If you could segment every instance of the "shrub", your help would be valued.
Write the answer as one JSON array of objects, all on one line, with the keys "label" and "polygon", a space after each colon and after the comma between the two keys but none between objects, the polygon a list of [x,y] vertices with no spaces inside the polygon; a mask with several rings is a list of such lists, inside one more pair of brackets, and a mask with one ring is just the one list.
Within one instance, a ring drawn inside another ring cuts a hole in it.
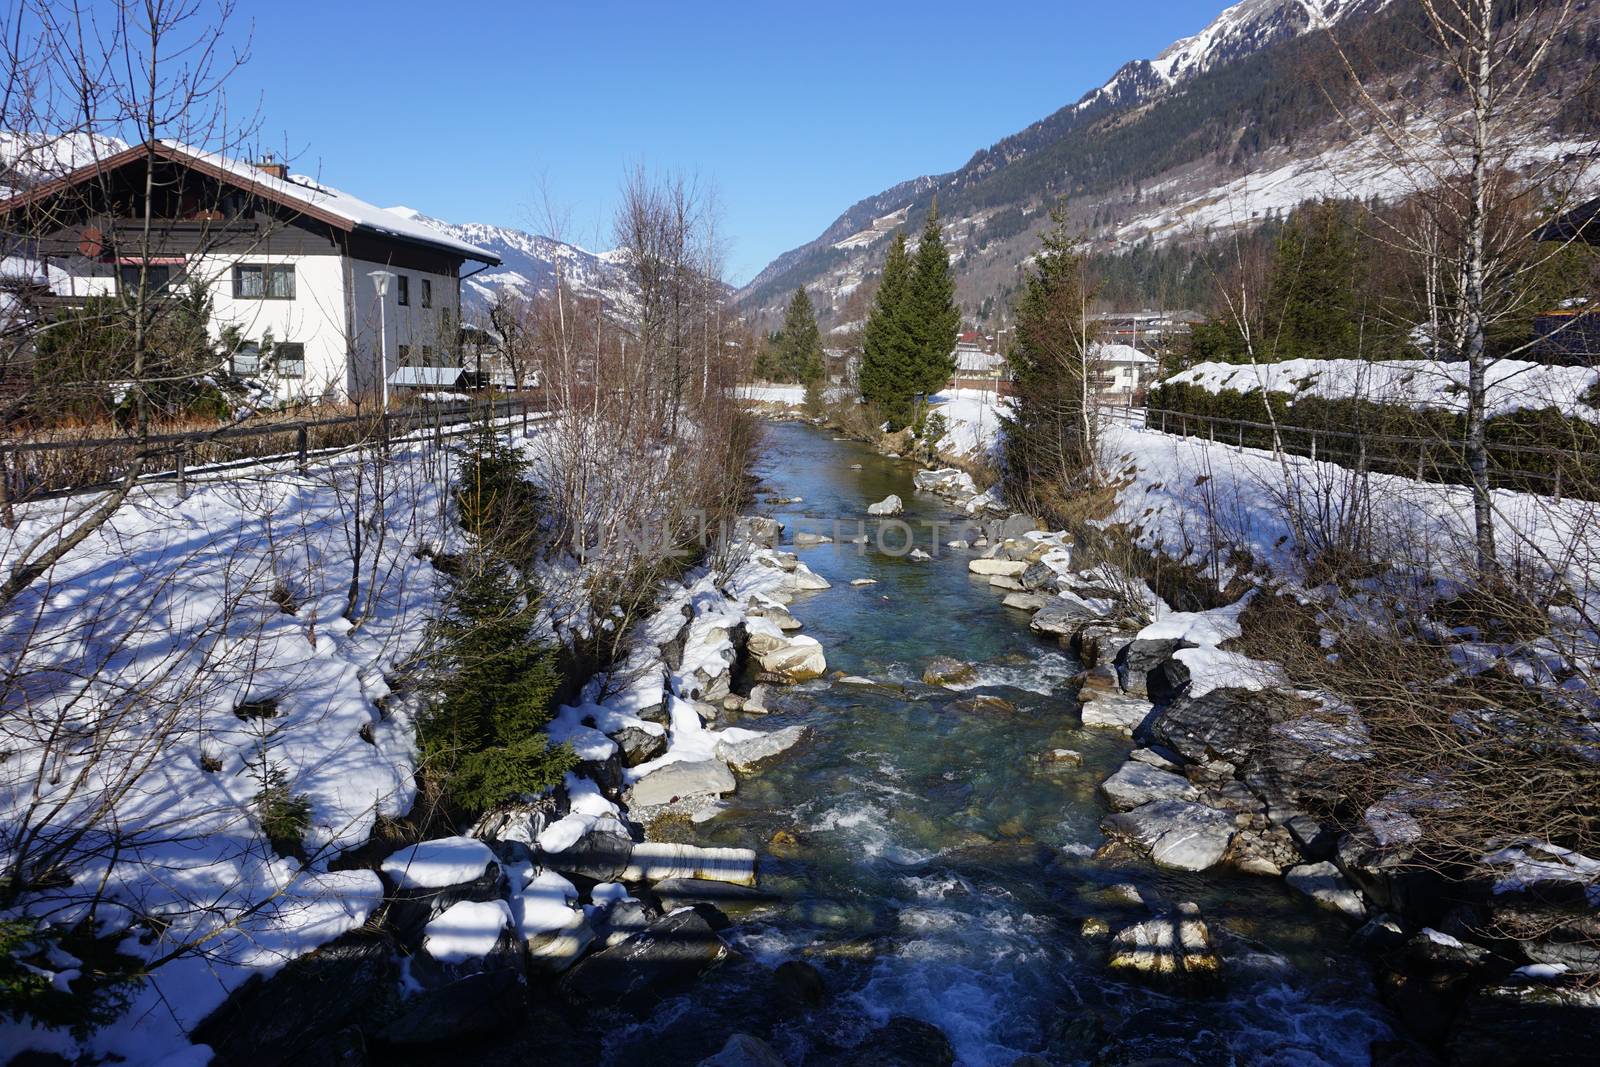
[{"label": "shrub", "polygon": [[254,801],[262,829],[273,849],[280,856],[297,856],[303,852],[303,838],[310,825],[311,803],[308,795],[292,793],[285,774],[281,768],[269,765],[260,773],[261,787]]},{"label": "shrub", "polygon": [[[100,941],[74,931],[43,925],[34,917],[0,919],[0,1015],[18,1022],[28,1019],[53,1030],[64,1028],[80,1039],[114,1019],[124,1009],[136,982],[137,961],[110,950],[111,940]],[[77,964],[78,975],[62,990],[52,979],[53,972],[61,972],[63,957]]]}]

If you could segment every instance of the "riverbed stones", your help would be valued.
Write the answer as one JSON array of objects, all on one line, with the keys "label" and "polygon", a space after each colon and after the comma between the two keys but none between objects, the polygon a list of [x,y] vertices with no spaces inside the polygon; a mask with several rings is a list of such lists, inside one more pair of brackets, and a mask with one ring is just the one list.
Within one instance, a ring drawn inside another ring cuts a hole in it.
[{"label": "riverbed stones", "polygon": [[981,576],[1005,576],[1014,577],[1023,573],[1028,566],[1025,562],[994,558],[971,559],[968,563],[969,572]]},{"label": "riverbed stones", "polygon": [[1232,814],[1197,803],[1180,800],[1157,800],[1125,812],[1114,813],[1102,821],[1100,828],[1109,835],[1148,852],[1152,861],[1158,866],[1176,870],[1195,871],[1208,869],[1222,858],[1235,831],[1235,823]]},{"label": "riverbed stones", "polygon": [[1198,799],[1199,793],[1189,781],[1180,775],[1152,767],[1140,762],[1129,760],[1099,787],[1114,810],[1127,811],[1155,801],[1166,800],[1188,801]]},{"label": "riverbed stones", "polygon": [[799,742],[804,737],[807,727],[803,724],[796,724],[782,729],[762,733],[757,736],[736,741],[719,740],[715,750],[716,755],[734,769],[742,772],[753,769],[756,765],[781,753]]},{"label": "riverbed stones", "polygon": [[884,1026],[870,1033],[862,1043],[845,1054],[838,1062],[845,1067],[952,1067],[956,1059],[951,1044],[939,1028],[923,1021],[906,1016],[894,1016]]},{"label": "riverbed stones", "polygon": [[988,585],[993,588],[1009,591],[1019,592],[1024,591],[1023,585],[1017,578],[1005,575],[991,575],[988,580]]},{"label": "riverbed stones", "polygon": [[1174,992],[1200,994],[1214,990],[1220,981],[1221,963],[1197,905],[1186,901],[1168,914],[1133,924],[1118,931],[1111,940],[1107,965],[1109,970]]},{"label": "riverbed stones", "polygon": [[828,544],[832,543],[832,538],[828,536],[811,532],[802,531],[794,534],[794,543],[797,548],[804,548]]},{"label": "riverbed stones", "polygon": [[831,588],[831,584],[827,580],[816,574],[803,564],[797,564],[794,569],[790,571],[785,583],[788,587],[797,592],[818,591]]},{"label": "riverbed stones", "polygon": [[545,854],[541,860],[547,867],[568,875],[576,875],[599,882],[615,881],[628,868],[634,843],[626,826],[616,816],[606,815],[599,818],[574,844],[559,852]]},{"label": "riverbed stones", "polygon": [[667,746],[665,730],[651,731],[636,725],[627,725],[611,735],[612,739],[618,745],[620,756],[623,766],[631,768],[652,760],[665,753]]},{"label": "riverbed stones", "polygon": [[735,790],[738,783],[727,765],[719,760],[683,761],[669,764],[650,772],[633,784],[628,791],[629,807],[653,807],[692,797],[721,795]]},{"label": "riverbed stones", "polygon": [[937,656],[932,659],[925,668],[922,677],[923,682],[930,685],[951,686],[970,684],[976,679],[976,669],[974,665],[943,656]]},{"label": "riverbed stones", "polygon": [[1080,711],[1083,726],[1113,730],[1127,736],[1132,736],[1133,732],[1151,713],[1153,706],[1149,701],[1139,697],[1113,692],[1103,689],[1094,689]]},{"label": "riverbed stones", "polygon": [[1195,647],[1192,643],[1178,639],[1136,639],[1128,643],[1116,656],[1116,664],[1123,679],[1124,688],[1129,692],[1160,701],[1179,691],[1188,681],[1187,670],[1173,656],[1179,650]]},{"label": "riverbed stones", "polygon": [[1049,749],[1038,757],[1040,762],[1053,767],[1071,767],[1081,765],[1083,760],[1082,754],[1076,750],[1064,748]]},{"label": "riverbed stones", "polygon": [[899,495],[891,494],[882,500],[867,507],[867,514],[875,516],[891,516],[900,514],[903,510],[903,503]]},{"label": "riverbed stones", "polygon": [[1366,918],[1367,910],[1362,898],[1332,862],[1324,861],[1294,867],[1285,874],[1285,881],[1293,889],[1309,897],[1321,907],[1338,913],[1359,924]]}]

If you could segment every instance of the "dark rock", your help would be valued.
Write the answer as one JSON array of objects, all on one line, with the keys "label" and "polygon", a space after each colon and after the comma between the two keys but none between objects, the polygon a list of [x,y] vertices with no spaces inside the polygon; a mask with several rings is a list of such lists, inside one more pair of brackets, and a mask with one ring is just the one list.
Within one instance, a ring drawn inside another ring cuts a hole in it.
[{"label": "dark rock", "polygon": [[784,1061],[769,1045],[749,1034],[737,1033],[729,1038],[727,1042],[717,1054],[700,1061],[698,1067],[785,1067]]},{"label": "dark rock", "polygon": [[922,676],[923,682],[930,685],[959,685],[969,683],[976,678],[976,669],[973,665],[943,656],[935,656],[928,664]]},{"label": "dark rock", "polygon": [[611,947],[648,928],[653,918],[641,901],[630,898],[613,902],[599,917],[595,925],[596,938],[601,948]]},{"label": "dark rock", "polygon": [[581,960],[560,980],[561,989],[573,999],[635,1011],[645,1010],[659,998],[686,990],[699,975],[725,958],[728,950],[704,917],[694,910],[683,910],[664,917],[639,934]]},{"label": "dark rock", "polygon": [[620,758],[623,766],[630,768],[652,760],[665,753],[667,746],[666,732],[650,732],[635,726],[626,726],[611,736],[620,749]]},{"label": "dark rock", "polygon": [[1171,657],[1179,650],[1195,647],[1192,643],[1179,639],[1133,639],[1117,654],[1115,662],[1123,681],[1124,689],[1128,692],[1147,697],[1159,703],[1171,697],[1188,684],[1188,670]]},{"label": "dark rock", "polygon": [[588,778],[597,783],[607,798],[614,800],[619,798],[625,786],[624,769],[620,752],[614,751],[606,759],[580,762],[573,771],[579,778]]},{"label": "dark rock", "polygon": [[865,1040],[840,1061],[848,1067],[952,1067],[955,1061],[954,1052],[948,1040],[938,1027],[907,1016],[894,1016],[884,1026],[870,1033]]},{"label": "dark rock", "polygon": [[368,1061],[365,1038],[357,1026],[349,1026],[318,1041],[303,1051],[295,1060],[296,1067],[363,1067]]},{"label": "dark rock", "polygon": [[289,963],[269,979],[251,978],[190,1033],[192,1041],[212,1047],[217,1065],[296,1063],[304,1052],[351,1025],[384,1014],[398,1002],[399,961],[388,939],[350,934]]},{"label": "dark rock", "polygon": [[1448,1042],[1449,1063],[1463,1067],[1569,1067],[1593,1064],[1596,1058],[1596,1038],[1600,1033],[1600,1008],[1593,997],[1572,990],[1506,985],[1483,988],[1468,996],[1457,1017]]},{"label": "dark rock", "polygon": [[494,970],[473,975],[436,990],[424,993],[405,1003],[399,1016],[376,1035],[375,1041],[391,1045],[432,1045],[511,1029],[526,1020],[528,1008],[525,980],[519,972],[507,970]]},{"label": "dark rock", "polygon": [[826,985],[820,970],[808,963],[797,960],[791,960],[777,966],[773,976],[773,998],[782,1010],[790,1014],[799,1014],[821,1006],[826,998]]},{"label": "dark rock", "polygon": [[1145,723],[1140,732],[1148,731],[1150,738],[1195,763],[1227,761],[1241,767],[1266,746],[1271,725],[1287,716],[1283,701],[1265,694],[1225,688],[1213,690],[1199,697],[1179,696],[1162,712]]},{"label": "dark rock", "polygon": [[620,820],[608,816],[600,819],[572,846],[558,853],[543,854],[540,859],[547,866],[564,874],[573,874],[599,882],[613,881],[621,877],[628,867],[634,842],[626,827]]},{"label": "dark rock", "polygon": [[754,887],[704,879],[672,878],[655,883],[652,890],[663,911],[668,912],[699,903],[708,903],[724,910],[735,910],[739,908],[770,903],[778,899],[772,894]]}]

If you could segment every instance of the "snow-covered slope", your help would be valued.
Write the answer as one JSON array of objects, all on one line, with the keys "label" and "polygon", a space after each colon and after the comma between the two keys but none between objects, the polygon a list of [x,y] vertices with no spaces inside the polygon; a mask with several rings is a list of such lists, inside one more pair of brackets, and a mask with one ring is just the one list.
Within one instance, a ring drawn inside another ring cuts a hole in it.
[{"label": "snow-covered slope", "polygon": [[544,236],[517,229],[483,223],[454,223],[428,216],[407,207],[393,207],[388,211],[425,225],[450,237],[498,254],[502,265],[473,275],[462,285],[466,316],[481,315],[501,293],[527,298],[554,289],[558,269],[575,291],[584,296],[599,295],[610,304],[625,302],[628,291],[623,252],[615,251],[597,253]]}]

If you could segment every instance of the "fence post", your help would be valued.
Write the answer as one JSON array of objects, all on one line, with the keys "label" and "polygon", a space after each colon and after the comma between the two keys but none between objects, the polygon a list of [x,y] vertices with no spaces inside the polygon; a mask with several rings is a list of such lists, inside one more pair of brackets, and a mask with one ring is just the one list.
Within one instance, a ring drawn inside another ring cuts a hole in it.
[{"label": "fence post", "polygon": [[11,473],[12,465],[10,459],[10,449],[0,449],[0,519],[6,528],[14,528],[15,520],[12,504],[11,481]]},{"label": "fence post", "polygon": [[1562,497],[1562,458],[1560,453],[1556,451],[1555,458],[1554,491],[1555,504],[1559,505]]},{"label": "fence post", "polygon": [[297,468],[302,474],[306,471],[308,463],[308,427],[303,421],[298,427],[296,436],[297,444]]},{"label": "fence post", "polygon": [[186,499],[187,495],[186,461],[187,455],[187,442],[180,442],[176,452],[176,476],[179,495],[180,499]]},{"label": "fence post", "polygon": [[1310,435],[1310,459],[1313,463],[1317,461],[1318,439],[1316,432],[1312,431]]}]

